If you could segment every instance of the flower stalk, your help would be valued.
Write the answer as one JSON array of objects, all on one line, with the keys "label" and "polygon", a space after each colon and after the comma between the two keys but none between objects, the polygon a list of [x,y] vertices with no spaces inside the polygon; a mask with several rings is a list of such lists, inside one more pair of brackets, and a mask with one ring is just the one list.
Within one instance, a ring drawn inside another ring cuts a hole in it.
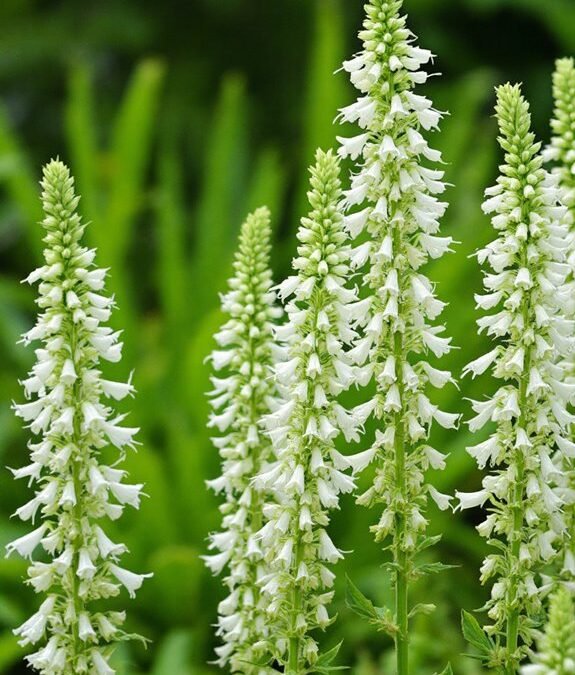
[{"label": "flower stalk", "polygon": [[396,603],[387,630],[395,638],[398,675],[409,674],[409,584],[419,574],[414,557],[427,546],[425,513],[429,496],[441,509],[449,508],[449,498],[424,481],[427,468],[443,469],[446,456],[426,443],[433,421],[448,429],[456,427],[458,416],[440,410],[427,396],[428,384],[440,388],[452,380],[450,373],[432,366],[427,360],[430,353],[439,358],[451,351],[450,339],[441,335],[445,327],[434,323],[445,305],[436,298],[432,282],[420,270],[429,259],[437,259],[449,251],[453,238],[439,236],[439,222],[448,205],[437,198],[445,191],[442,171],[426,165],[441,162],[441,154],[430,147],[423,133],[437,129],[443,114],[434,109],[431,101],[413,90],[429,77],[421,68],[433,59],[430,51],[418,47],[402,12],[402,1],[372,0],[366,4],[367,17],[360,35],[364,49],[342,65],[360,94],[356,102],[340,110],[340,121],[359,124],[360,135],[339,138],[339,154],[358,162],[352,174],[350,189],[345,192],[346,227],[357,243],[351,258],[354,269],[362,271],[366,297],[361,302],[360,332],[352,354],[366,381],[375,380],[376,391],[372,413],[380,425],[372,448],[376,455],[377,467],[374,483],[357,501],[368,507],[378,506],[384,511],[378,523],[371,528],[377,542],[390,541]]},{"label": "flower stalk", "polygon": [[264,602],[258,583],[265,570],[262,550],[256,535],[263,523],[262,507],[264,498],[253,486],[253,480],[271,460],[271,442],[260,426],[263,416],[271,411],[276,388],[271,373],[276,355],[272,327],[281,315],[281,308],[277,305],[269,262],[271,232],[269,211],[264,206],[248,216],[242,227],[234,265],[234,275],[229,282],[229,290],[222,298],[222,310],[229,317],[215,337],[219,348],[211,354],[211,361],[217,376],[212,376],[211,402],[213,409],[209,425],[220,433],[213,441],[222,459],[222,475],[208,482],[209,486],[225,498],[220,508],[223,530],[210,536],[210,548],[219,551],[204,558],[207,565],[216,574],[227,568],[225,582],[230,594],[218,605],[218,632],[224,643],[216,649],[220,668],[229,664],[233,672],[258,672],[257,662],[262,658],[264,642],[268,634]]},{"label": "flower stalk", "polygon": [[[102,463],[101,449],[110,444],[117,449],[121,461],[126,449],[135,447],[137,429],[120,426],[126,415],[116,415],[108,401],[122,399],[135,393],[132,384],[103,379],[100,369],[101,361],[118,362],[121,356],[120,334],[105,326],[115,302],[102,294],[107,271],[94,267],[95,253],[81,244],[85,227],[76,211],[79,199],[74,192],[74,181],[65,165],[55,160],[44,167],[42,189],[45,264],[27,277],[29,283],[39,282],[38,305],[42,311],[34,327],[23,336],[23,343],[40,342],[36,362],[23,385],[28,402],[14,405],[15,413],[25,421],[37,441],[28,443],[32,464],[13,471],[15,478],[28,478],[38,486],[33,498],[15,512],[22,521],[33,521],[39,512],[41,519],[40,527],[7,545],[7,554],[14,552],[29,560],[28,582],[36,592],[47,595],[36,614],[14,631],[23,647],[47,640],[45,645],[25,658],[32,668],[43,674],[92,673],[108,675],[114,672],[109,662],[115,642],[135,638],[121,630],[126,614],[93,607],[94,602],[118,595],[123,585],[133,597],[147,575],[135,574],[118,566],[120,556],[127,550],[123,544],[111,542],[99,523],[104,518],[119,519],[126,505],[138,508],[143,485],[124,484],[125,471]],[[40,545],[50,558],[50,562],[35,561],[33,555]]]},{"label": "flower stalk", "polygon": [[534,620],[541,611],[541,599],[546,589],[538,584],[540,572],[555,560],[568,536],[564,508],[569,498],[562,486],[561,467],[573,451],[568,432],[575,419],[568,409],[573,399],[574,387],[565,381],[564,364],[566,355],[573,349],[573,320],[566,318],[569,236],[557,178],[545,171],[539,145],[531,131],[530,109],[518,86],[506,85],[498,88],[496,112],[505,160],[495,186],[487,190],[483,211],[491,216],[497,238],[477,253],[479,262],[488,265],[484,277],[485,294],[476,296],[477,306],[489,312],[478,320],[478,326],[497,342],[494,349],[466,366],[466,372],[477,377],[488,370],[503,383],[490,400],[471,402],[476,416],[468,423],[472,432],[492,421],[497,429],[486,441],[467,449],[482,470],[488,463],[495,469],[483,479],[482,490],[474,493],[458,493],[462,510],[488,504],[490,513],[478,529],[497,549],[486,558],[481,570],[482,583],[495,577],[487,610],[492,623],[484,628],[493,641],[493,652],[484,656],[504,673],[515,673],[533,639]]},{"label": "flower stalk", "polygon": [[325,629],[332,621],[327,608],[333,596],[334,573],[327,567],[343,557],[328,535],[329,512],[339,506],[339,494],[353,491],[355,481],[345,471],[351,469],[355,473],[364,467],[374,454],[370,451],[351,456],[341,454],[335,447],[336,437],[343,436],[346,441],[356,440],[371,405],[348,410],[338,402],[338,396],[356,382],[357,375],[348,349],[355,336],[353,326],[358,308],[358,297],[346,284],[349,268],[350,247],[340,211],[341,191],[338,160],[334,153],[317,151],[315,165],[311,170],[311,189],[308,194],[312,210],[302,223],[297,235],[300,243],[293,267],[296,273],[281,284],[279,294],[286,303],[287,321],[276,330],[276,335],[285,352],[284,360],[275,367],[282,397],[281,404],[266,420],[276,459],[255,481],[268,494],[263,513],[266,521],[259,534],[270,572],[262,578],[262,589],[267,599],[270,624],[270,652],[289,675],[300,675],[314,670],[320,658],[318,646],[312,632],[318,628]]},{"label": "flower stalk", "polygon": [[520,671],[521,675],[572,675],[575,671],[575,608],[571,593],[567,587],[561,585],[551,596],[548,621],[544,631],[537,641],[538,650],[531,657],[531,663],[522,667]]}]

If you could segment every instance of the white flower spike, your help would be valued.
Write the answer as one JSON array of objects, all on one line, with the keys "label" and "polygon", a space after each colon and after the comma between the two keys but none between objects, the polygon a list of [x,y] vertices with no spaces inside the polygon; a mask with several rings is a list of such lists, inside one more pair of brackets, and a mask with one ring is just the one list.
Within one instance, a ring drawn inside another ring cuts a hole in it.
[{"label": "white flower spike", "polygon": [[[555,104],[554,116],[551,122],[553,136],[550,144],[544,151],[544,158],[551,162],[552,172],[559,180],[559,185],[562,191],[562,201],[568,209],[567,220],[569,227],[569,246],[568,261],[571,269],[565,287],[566,299],[566,313],[571,318],[575,318],[575,62],[573,58],[557,59],[553,80],[553,93]],[[562,578],[571,582],[575,581],[575,508],[565,509],[565,516],[570,537],[564,540],[564,548],[559,563]],[[566,460],[562,463],[563,475],[562,479],[566,494],[575,494],[575,455],[571,447],[567,448],[567,444],[571,444],[572,440],[564,439],[562,448],[565,452]],[[563,362],[566,378],[563,386],[575,387],[575,354],[571,352]]]},{"label": "white flower spike", "polygon": [[270,213],[265,207],[248,216],[242,228],[234,265],[235,272],[229,283],[229,290],[222,298],[222,310],[229,317],[215,337],[219,348],[210,357],[218,377],[211,377],[214,388],[211,394],[212,413],[209,425],[221,432],[213,441],[222,459],[222,475],[207,484],[218,493],[223,493],[225,500],[220,509],[223,516],[222,531],[210,535],[210,548],[218,552],[203,558],[215,575],[226,569],[225,582],[230,594],[219,604],[218,633],[224,643],[216,649],[220,667],[229,665],[232,671],[252,672],[250,664],[261,658],[261,648],[268,633],[264,600],[257,584],[265,571],[260,543],[256,536],[262,522],[262,498],[253,484],[254,477],[267,467],[271,457],[271,443],[261,428],[261,417],[272,409],[275,390],[271,369],[276,357],[272,327],[282,313],[276,301],[269,264],[270,242]]},{"label": "white flower spike", "polygon": [[548,621],[544,633],[537,641],[538,650],[531,656],[531,664],[524,666],[520,669],[521,675],[564,675],[575,674],[575,608],[571,592],[564,586],[560,586],[551,597]]},{"label": "white flower spike", "polygon": [[[41,519],[41,526],[7,545],[7,554],[14,552],[32,561],[28,569],[29,582],[37,592],[48,595],[37,613],[15,631],[24,647],[47,639],[46,645],[25,658],[34,669],[45,675],[100,672],[113,673],[108,663],[114,642],[132,638],[121,630],[125,614],[92,607],[92,603],[118,594],[123,584],[132,596],[148,575],[131,573],[116,564],[127,547],[112,542],[97,523],[107,516],[116,519],[127,505],[138,507],[142,486],[122,483],[126,472],[101,464],[100,449],[109,444],[115,445],[123,455],[125,448],[134,448],[137,429],[120,426],[123,416],[117,417],[107,399],[120,399],[135,392],[131,383],[123,384],[101,379],[100,361],[118,361],[122,352],[119,334],[104,326],[115,303],[102,294],[106,272],[94,266],[95,252],[82,246],[81,241],[85,226],[76,212],[78,200],[68,168],[59,161],[51,161],[44,169],[42,185],[45,236],[44,265],[32,273],[26,281],[39,284],[38,305],[42,311],[34,327],[23,336],[24,343],[42,342],[36,351],[37,361],[23,385],[28,402],[14,405],[16,413],[40,439],[29,443],[32,463],[27,467],[13,471],[16,478],[27,478],[38,484],[34,498],[16,512],[23,521]],[[42,547],[53,560],[49,562],[34,562],[34,552]]]},{"label": "white flower spike", "polygon": [[361,271],[367,296],[358,307],[357,320],[363,328],[353,352],[367,382],[373,377],[376,385],[373,414],[380,427],[373,447],[377,463],[375,482],[357,501],[362,505],[383,509],[382,518],[371,528],[377,541],[391,541],[389,548],[394,558],[396,606],[393,620],[387,624],[396,641],[398,674],[408,673],[408,582],[418,549],[429,544],[425,536],[427,503],[430,497],[442,510],[448,507],[449,499],[426,484],[424,474],[435,454],[442,455],[425,444],[433,421],[446,428],[455,428],[459,416],[443,412],[428,398],[428,386],[441,387],[452,380],[449,372],[437,370],[426,361],[429,354],[440,357],[449,352],[451,339],[443,335],[444,327],[434,323],[445,304],[436,298],[433,284],[421,270],[427,261],[443,256],[452,247],[452,237],[439,236],[439,222],[448,205],[438,198],[445,190],[442,171],[428,166],[441,161],[440,153],[430,147],[422,132],[437,129],[443,114],[434,109],[431,101],[413,90],[429,76],[421,69],[433,58],[429,51],[419,48],[401,13],[403,2],[394,0],[370,0],[366,5],[367,17],[360,35],[364,49],[343,66],[361,95],[355,103],[341,110],[340,119],[344,122],[357,122],[363,131],[358,137],[341,139],[340,156],[359,160],[351,176],[351,187],[346,193],[346,228],[359,241],[351,260]]},{"label": "white flower spike", "polygon": [[542,592],[537,585],[539,572],[559,554],[566,534],[566,522],[561,508],[570,497],[561,485],[561,466],[568,456],[569,432],[575,418],[568,409],[573,401],[573,388],[564,384],[564,359],[574,346],[573,322],[566,317],[565,280],[570,268],[566,261],[568,250],[568,230],[557,179],[542,168],[543,161],[530,126],[529,106],[521,94],[520,86],[506,85],[498,88],[496,109],[500,133],[499,142],[506,155],[496,185],[486,191],[485,212],[490,214],[498,237],[478,253],[478,260],[486,265],[483,299],[495,295],[495,301],[478,304],[489,310],[477,323],[499,346],[483,360],[477,358],[466,370],[477,376],[488,369],[502,384],[490,400],[472,402],[476,415],[469,424],[473,432],[492,421],[497,427],[488,441],[467,449],[482,468],[489,464],[493,469],[483,480],[483,489],[476,493],[458,495],[462,509],[488,504],[489,515],[478,531],[497,547],[482,567],[482,582],[496,578],[487,608],[492,624],[485,628],[492,638],[504,672],[515,672],[532,639],[533,619],[540,613]]},{"label": "white flower spike", "polygon": [[356,439],[371,406],[346,410],[337,400],[340,393],[356,382],[357,372],[348,349],[355,336],[352,326],[357,300],[356,292],[346,285],[349,269],[350,248],[339,207],[342,194],[337,156],[317,150],[315,166],[311,170],[311,189],[308,194],[312,210],[303,220],[297,236],[300,243],[293,265],[296,274],[280,285],[280,296],[287,298],[287,322],[277,331],[286,351],[285,360],[276,371],[284,401],[266,420],[274,445],[277,463],[258,478],[259,483],[269,487],[274,498],[268,499],[263,511],[267,519],[260,532],[261,542],[270,571],[261,581],[267,600],[271,626],[270,652],[290,675],[312,671],[318,658],[318,646],[311,632],[332,623],[327,608],[332,598],[333,573],[329,567],[343,557],[327,532],[330,509],[338,508],[339,494],[353,491],[354,482],[345,469],[361,469],[371,460],[372,452],[347,457],[336,450],[335,439],[340,436],[347,440]]}]

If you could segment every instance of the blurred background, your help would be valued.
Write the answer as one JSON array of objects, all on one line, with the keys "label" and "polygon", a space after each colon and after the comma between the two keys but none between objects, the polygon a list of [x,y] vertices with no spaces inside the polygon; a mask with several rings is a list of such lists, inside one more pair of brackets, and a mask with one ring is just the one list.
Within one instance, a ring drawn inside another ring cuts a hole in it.
[{"label": "blurred background", "polygon": [[[336,109],[352,101],[353,93],[343,74],[333,75],[342,60],[358,49],[356,34],[363,16],[361,0],[98,0],[1,0],[0,11],[0,465],[21,466],[26,462],[26,435],[10,409],[10,400],[22,398],[18,383],[32,363],[33,351],[15,343],[34,320],[34,291],[18,282],[36,266],[40,252],[38,182],[42,163],[59,154],[75,173],[90,244],[99,247],[99,265],[113,268],[109,287],[120,305],[113,322],[125,332],[124,362],[107,373],[120,376],[134,368],[138,396],[129,403],[130,421],[141,427],[142,448],[126,462],[135,482],[145,482],[148,496],[139,512],[127,513],[120,523],[120,539],[130,545],[126,563],[131,569],[154,572],[134,602],[119,600],[129,611],[129,627],[152,639],[149,649],[127,645],[117,651],[116,666],[119,674],[185,675],[213,672],[213,624],[222,590],[201,563],[207,533],[218,526],[217,500],[204,489],[204,480],[218,473],[218,459],[206,432],[208,371],[203,361],[213,347],[212,334],[220,322],[217,293],[225,287],[238,228],[247,211],[265,202],[272,210],[276,236],[273,264],[278,280],[288,272],[299,217],[305,212],[306,170],[316,146],[334,145]],[[425,89],[439,108],[451,112],[433,143],[444,152],[451,204],[443,229],[462,244],[429,272],[449,306],[445,313],[449,333],[461,348],[446,359],[455,372],[486,349],[474,329],[473,293],[480,288],[480,274],[469,254],[491,238],[488,222],[481,214],[482,190],[495,179],[498,155],[492,110],[494,85],[508,80],[523,81],[532,106],[537,133],[546,141],[552,105],[550,80],[554,58],[575,53],[575,3],[567,0],[405,0],[411,28],[437,56],[436,69],[444,74]],[[484,547],[473,527],[481,514],[454,517],[432,510],[430,530],[444,538],[429,556],[460,567],[420,582],[412,600],[436,603],[436,613],[414,621],[413,673],[429,675],[450,659],[457,675],[480,673],[459,634],[459,608],[478,609],[486,598],[477,580]],[[367,528],[378,516],[346,500],[333,522],[333,536],[340,547],[351,552],[339,566],[335,605],[340,619],[321,639],[327,648],[346,636],[339,660],[360,675],[393,672],[390,641],[354,617],[344,605],[344,572],[381,605],[391,598],[380,548],[374,544]],[[10,631],[33,612],[39,600],[22,584],[26,565],[15,559],[0,560],[0,673],[24,674],[23,655]],[[480,478],[464,450],[469,436],[464,426],[458,434],[437,433],[433,440],[437,448],[451,453],[447,471],[431,478],[442,491],[477,488]],[[10,514],[28,498],[28,489],[4,471],[0,491],[0,546],[25,531]],[[465,398],[488,392],[491,384],[484,380],[442,392],[443,408],[469,414]]]}]

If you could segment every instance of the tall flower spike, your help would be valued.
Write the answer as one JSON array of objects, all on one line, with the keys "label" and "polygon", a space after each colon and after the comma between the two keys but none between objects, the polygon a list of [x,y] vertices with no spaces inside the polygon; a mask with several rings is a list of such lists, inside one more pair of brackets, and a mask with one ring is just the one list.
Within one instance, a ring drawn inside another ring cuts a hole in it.
[{"label": "tall flower spike", "polygon": [[347,230],[360,241],[351,258],[356,269],[366,268],[363,277],[367,297],[362,302],[364,330],[353,349],[357,364],[369,363],[362,369],[371,371],[376,385],[373,414],[380,424],[373,447],[378,456],[375,483],[357,500],[362,505],[384,509],[379,522],[371,528],[377,541],[389,541],[393,559],[396,605],[390,631],[396,642],[398,675],[408,673],[408,581],[414,574],[414,556],[431,542],[425,536],[428,496],[442,509],[448,509],[450,499],[425,482],[424,474],[428,467],[444,468],[445,456],[425,443],[434,420],[446,429],[456,427],[457,415],[442,412],[427,396],[428,384],[438,388],[453,380],[449,372],[432,367],[425,356],[430,352],[437,358],[450,352],[450,338],[443,337],[444,327],[433,323],[445,305],[435,297],[433,284],[420,269],[431,258],[435,260],[451,249],[452,238],[439,236],[439,221],[448,206],[435,196],[444,192],[443,171],[425,166],[441,161],[441,153],[430,148],[422,132],[437,129],[442,116],[427,98],[414,92],[416,85],[425,83],[428,75],[419,69],[431,60],[433,54],[415,45],[415,37],[407,28],[400,1],[372,0],[366,5],[367,17],[360,35],[364,50],[342,65],[361,94],[356,102],[340,110],[340,121],[357,123],[363,131],[353,138],[340,138],[340,155],[359,161],[345,197]]},{"label": "tall flower spike", "polygon": [[538,573],[555,557],[565,535],[564,496],[560,487],[562,459],[572,455],[575,447],[568,437],[568,430],[575,418],[566,408],[573,397],[573,386],[565,383],[562,360],[573,347],[573,322],[564,318],[565,294],[567,231],[556,178],[543,169],[539,146],[530,130],[529,107],[518,86],[506,85],[498,88],[496,110],[500,133],[499,142],[506,155],[497,184],[487,190],[483,211],[491,215],[497,238],[477,253],[479,263],[488,265],[484,277],[485,295],[476,295],[477,306],[489,313],[477,320],[479,328],[493,338],[497,345],[490,352],[466,366],[466,372],[476,376],[488,370],[503,383],[490,400],[471,402],[476,415],[468,425],[475,432],[492,420],[497,427],[488,440],[467,449],[483,469],[488,463],[495,468],[483,480],[483,488],[474,494],[458,493],[461,509],[489,504],[489,515],[477,530],[496,547],[482,565],[482,582],[495,578],[487,608],[492,625],[486,627],[505,673],[514,673],[532,639],[533,620],[541,610],[541,589],[538,585]]},{"label": "tall flower spike", "polygon": [[[573,58],[558,59],[553,77],[553,94],[555,103],[554,116],[551,121],[552,135],[551,143],[543,152],[544,161],[552,162],[552,173],[558,176],[560,186],[563,192],[562,201],[568,209],[568,222],[570,226],[570,247],[569,260],[571,267],[575,269],[575,116],[575,63]],[[568,280],[570,301],[568,309],[572,316],[575,316],[575,276],[572,272]],[[572,378],[575,374],[575,361],[572,356],[568,364],[568,373]]]},{"label": "tall flower spike", "polygon": [[553,134],[551,144],[545,149],[543,154],[546,161],[553,161],[556,165],[552,172],[559,176],[561,187],[565,190],[564,201],[567,206],[575,218],[575,63],[573,57],[556,60],[556,67],[553,77],[553,94],[555,103],[554,116],[551,122],[551,126]]},{"label": "tall flower spike", "polygon": [[531,664],[521,668],[521,675],[571,675],[575,673],[575,608],[571,594],[566,587],[562,586],[551,597],[548,621],[544,633],[538,642],[538,652],[533,655]]},{"label": "tall flower spike", "polygon": [[252,486],[252,480],[271,460],[271,443],[260,427],[261,416],[270,412],[276,390],[270,372],[275,358],[272,325],[282,315],[272,288],[272,277],[269,265],[270,241],[270,216],[267,208],[260,208],[248,217],[242,228],[234,266],[235,273],[229,282],[230,291],[222,297],[222,309],[229,318],[215,337],[220,348],[211,354],[211,360],[218,377],[211,377],[215,389],[211,392],[213,412],[209,424],[221,433],[213,439],[222,459],[222,475],[207,484],[218,493],[224,493],[225,500],[220,508],[223,517],[223,530],[210,536],[210,547],[219,552],[205,557],[206,564],[216,574],[227,568],[225,582],[230,594],[219,604],[218,633],[224,644],[217,648],[218,664],[222,667],[229,663],[232,671],[251,672],[250,665],[261,657],[258,650],[267,634],[265,605],[257,584],[263,573],[262,551],[255,535],[262,525],[262,498]]},{"label": "tall flower spike", "polygon": [[[40,282],[37,304],[42,311],[34,327],[24,335],[23,343],[42,342],[36,352],[37,360],[23,386],[28,403],[13,405],[17,415],[22,418],[38,441],[29,443],[32,464],[13,471],[15,477],[33,480],[38,485],[34,498],[15,512],[24,521],[34,521],[39,513],[42,523],[30,533],[8,544],[7,553],[15,552],[32,561],[28,571],[28,582],[37,593],[47,594],[37,613],[15,631],[23,647],[46,640],[46,645],[25,658],[33,668],[43,674],[94,673],[108,675],[114,672],[107,662],[115,641],[132,638],[120,629],[125,613],[93,608],[92,602],[117,595],[123,585],[132,598],[147,575],[135,574],[118,566],[118,560],[127,547],[110,540],[99,523],[104,518],[119,519],[126,504],[138,509],[142,485],[124,484],[125,471],[102,463],[100,454],[103,447],[113,445],[122,457],[127,448],[133,448],[136,429],[119,426],[126,415],[116,415],[106,401],[123,399],[134,392],[133,384],[105,380],[99,370],[100,360],[116,362],[121,358],[120,334],[103,325],[109,319],[114,301],[102,294],[106,271],[94,267],[95,251],[82,246],[81,241],[85,226],[76,212],[78,201],[68,167],[54,160],[44,168],[42,186],[45,236],[44,265],[29,275],[28,283]],[[41,546],[51,558],[51,562],[33,562],[34,551]]]},{"label": "tall flower spike", "polygon": [[[568,260],[571,270],[567,278],[566,293],[568,300],[566,312],[570,318],[575,317],[575,103],[575,61],[571,58],[557,59],[553,82],[553,94],[555,102],[554,117],[551,122],[553,136],[550,144],[543,152],[544,159],[552,163],[552,173],[559,178],[559,185],[562,191],[562,201],[568,209],[567,220],[569,227],[569,245]],[[570,537],[566,538],[561,564],[562,568],[561,573],[564,578],[573,582],[575,578],[575,508],[569,508],[565,514]],[[575,494],[575,467],[571,456],[563,466],[563,483],[568,494]],[[575,356],[571,353],[564,363],[566,380],[575,383]]]},{"label": "tall flower spike", "polygon": [[327,533],[330,510],[338,507],[340,493],[350,492],[355,484],[345,469],[359,470],[368,462],[372,452],[346,457],[336,450],[335,441],[340,434],[348,441],[357,439],[358,431],[368,411],[365,406],[349,411],[337,402],[338,395],[355,382],[356,373],[346,348],[356,335],[351,326],[358,307],[355,292],[346,287],[350,249],[339,209],[341,194],[338,159],[331,153],[317,150],[315,166],[311,170],[311,190],[308,194],[312,210],[303,220],[297,236],[300,243],[293,267],[297,274],[286,279],[280,286],[280,297],[292,299],[286,305],[287,322],[277,330],[278,338],[286,347],[286,360],[277,366],[277,377],[283,390],[283,403],[266,419],[277,459],[276,463],[258,477],[256,483],[276,495],[264,507],[265,522],[260,534],[271,572],[261,581],[267,599],[272,632],[270,636],[272,654],[290,675],[309,672],[318,659],[318,647],[310,632],[331,624],[327,606],[332,598],[333,573],[328,566],[343,557]]}]

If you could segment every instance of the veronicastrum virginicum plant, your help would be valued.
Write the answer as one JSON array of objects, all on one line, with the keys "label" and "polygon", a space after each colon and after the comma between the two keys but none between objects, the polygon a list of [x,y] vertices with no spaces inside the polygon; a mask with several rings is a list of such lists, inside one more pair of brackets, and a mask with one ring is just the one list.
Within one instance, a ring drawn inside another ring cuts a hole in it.
[{"label": "veronicastrum virginicum plant", "polygon": [[550,144],[543,152],[544,160],[554,162],[552,173],[559,175],[560,185],[564,192],[563,202],[575,217],[575,63],[572,57],[557,60],[553,80],[554,114],[551,125],[553,135]]},{"label": "veronicastrum virginicum plant", "polygon": [[[484,277],[485,294],[476,296],[477,305],[488,313],[477,322],[498,344],[490,351],[468,365],[465,371],[477,377],[488,370],[503,383],[489,400],[471,402],[476,415],[468,425],[475,432],[491,421],[497,428],[486,441],[467,449],[483,469],[488,463],[495,468],[483,480],[482,489],[474,493],[457,493],[462,510],[489,504],[489,515],[477,530],[497,549],[485,559],[481,572],[481,582],[495,579],[486,609],[493,624],[486,626],[485,661],[507,674],[515,673],[532,640],[534,627],[541,616],[545,581],[542,586],[538,576],[562,549],[567,526],[562,510],[568,497],[558,482],[563,464],[575,448],[568,436],[575,417],[566,410],[573,397],[573,386],[565,382],[563,361],[573,347],[573,322],[565,317],[568,233],[558,180],[544,169],[539,145],[530,129],[529,107],[518,86],[506,85],[498,89],[496,111],[505,159],[496,185],[487,190],[483,211],[491,216],[498,237],[477,254],[480,263],[488,265]],[[471,629],[474,621],[468,614],[463,619]]]},{"label": "veronicastrum virginicum plant", "polygon": [[[99,524],[104,518],[118,519],[126,504],[138,509],[142,485],[124,484],[125,471],[102,463],[101,450],[111,443],[123,457],[125,450],[134,446],[137,429],[119,426],[125,415],[116,415],[106,400],[120,400],[134,392],[133,385],[103,379],[99,361],[118,362],[122,356],[118,333],[105,326],[115,302],[102,294],[107,271],[94,267],[95,251],[85,248],[81,242],[85,227],[76,211],[79,199],[74,193],[74,183],[66,166],[54,160],[44,168],[42,190],[45,264],[27,277],[29,283],[39,282],[38,306],[42,311],[34,327],[23,336],[23,343],[40,342],[36,362],[23,386],[28,403],[14,405],[16,414],[25,421],[37,441],[28,443],[32,464],[13,471],[16,478],[28,478],[38,486],[33,498],[15,512],[26,523],[40,514],[41,524],[30,533],[8,544],[7,549],[29,559],[28,582],[36,592],[46,596],[38,611],[15,631],[24,647],[48,639],[44,646],[25,658],[34,669],[46,675],[90,674],[109,675],[115,672],[107,662],[116,641],[133,638],[121,629],[125,613],[93,608],[92,603],[117,595],[122,584],[132,597],[147,575],[139,575],[119,567],[118,560],[127,547],[111,541]],[[52,558],[50,562],[33,561],[34,551],[40,546]]]},{"label": "veronicastrum virginicum plant", "polygon": [[359,161],[351,178],[351,188],[345,193],[346,227],[358,243],[352,255],[352,265],[363,272],[364,291],[362,329],[353,352],[357,362],[377,386],[372,410],[379,427],[373,446],[377,462],[374,484],[357,500],[360,504],[382,508],[380,521],[371,528],[377,542],[388,542],[393,559],[395,610],[380,615],[380,627],[395,637],[398,675],[408,674],[409,617],[416,609],[409,606],[408,590],[410,582],[427,571],[442,569],[440,564],[417,567],[416,554],[437,540],[426,537],[426,508],[430,496],[441,509],[448,509],[450,499],[425,482],[425,471],[430,467],[442,469],[446,456],[426,443],[433,420],[446,428],[455,428],[458,416],[441,411],[427,396],[428,386],[441,387],[453,380],[449,372],[432,367],[427,358],[429,351],[439,358],[450,351],[450,339],[442,336],[445,327],[433,323],[445,306],[435,296],[433,284],[420,270],[430,258],[437,259],[449,250],[452,238],[438,236],[439,221],[448,206],[435,196],[444,192],[443,171],[428,167],[442,160],[439,152],[430,148],[422,132],[437,129],[442,116],[427,98],[414,92],[416,85],[425,83],[428,75],[420,69],[432,59],[431,53],[415,45],[415,36],[407,29],[401,1],[372,0],[366,5],[367,17],[360,35],[364,50],[342,65],[361,94],[355,103],[341,110],[340,119],[345,122],[357,122],[363,132],[351,138],[340,138],[340,155]]},{"label": "veronicastrum virginicum plant", "polygon": [[[557,60],[553,80],[553,93],[555,104],[554,116],[551,123],[553,133],[551,143],[543,152],[544,159],[552,163],[552,173],[558,177],[562,195],[562,200],[568,210],[567,219],[570,240],[569,245],[568,260],[571,270],[567,280],[567,299],[566,312],[569,317],[575,317],[575,240],[575,62],[571,57]],[[565,511],[569,535],[565,540],[564,553],[560,561],[561,575],[566,581],[575,581],[575,510],[572,508]],[[565,491],[569,494],[575,493],[575,446],[563,463],[562,480]],[[575,377],[575,356],[571,353],[564,362],[566,376],[573,382]]]},{"label": "veronicastrum virginicum plant", "polygon": [[204,557],[207,564],[216,575],[227,567],[225,582],[230,594],[218,605],[218,632],[224,644],[216,648],[219,667],[230,666],[232,671],[257,672],[257,668],[250,666],[261,657],[261,647],[268,634],[265,610],[267,603],[260,591],[258,582],[264,573],[261,548],[255,534],[262,526],[262,496],[253,488],[252,480],[271,459],[271,442],[261,429],[261,418],[272,409],[275,386],[271,373],[275,357],[272,327],[281,314],[272,285],[272,275],[269,266],[270,240],[270,214],[266,208],[261,208],[248,216],[242,227],[234,265],[235,272],[229,283],[229,290],[222,298],[222,310],[229,318],[215,337],[220,348],[212,353],[211,361],[218,376],[212,376],[211,404],[214,410],[208,424],[222,434],[212,440],[222,459],[222,475],[207,484],[218,493],[224,493],[225,500],[219,509],[223,516],[222,531],[210,535],[210,547],[220,552]]},{"label": "veronicastrum virginicum plant", "polygon": [[575,607],[571,593],[565,586],[561,586],[552,594],[550,602],[549,616],[544,633],[537,641],[537,652],[531,656],[531,664],[524,666],[520,669],[521,675],[575,675]]},{"label": "veronicastrum virginicum plant", "polygon": [[347,441],[355,440],[372,404],[348,410],[338,403],[338,395],[356,382],[358,373],[347,350],[356,335],[352,326],[359,306],[355,292],[348,287],[350,245],[340,212],[341,190],[338,159],[331,152],[317,151],[315,166],[311,170],[311,189],[308,195],[312,210],[302,223],[297,235],[300,244],[293,265],[296,275],[288,278],[279,286],[282,299],[291,298],[286,306],[287,320],[275,333],[285,350],[285,360],[275,367],[283,399],[277,410],[267,417],[266,423],[273,443],[276,462],[258,477],[256,484],[271,492],[263,511],[267,521],[260,532],[262,549],[271,571],[262,580],[262,589],[267,598],[270,627],[270,652],[288,675],[298,675],[308,672],[327,672],[338,648],[320,655],[312,630],[326,627],[332,622],[327,607],[331,600],[334,575],[329,566],[343,557],[327,533],[330,510],[338,508],[340,493],[350,493],[354,487],[354,480],[344,472],[350,467],[354,473],[362,469],[373,455],[372,450],[348,457],[336,450],[336,439],[341,436]]}]

